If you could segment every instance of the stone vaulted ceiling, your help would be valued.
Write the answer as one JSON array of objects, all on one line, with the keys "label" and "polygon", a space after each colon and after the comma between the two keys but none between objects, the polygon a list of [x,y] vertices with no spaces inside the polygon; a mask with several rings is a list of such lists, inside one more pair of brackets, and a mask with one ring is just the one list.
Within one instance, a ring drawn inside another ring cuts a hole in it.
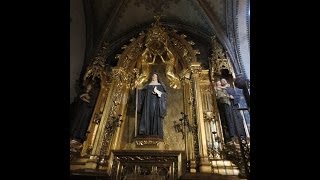
[{"label": "stone vaulted ceiling", "polygon": [[[133,32],[141,31],[145,28],[149,27],[154,20],[153,16],[161,14],[161,22],[172,27],[180,27],[180,29],[195,35],[193,41],[203,41],[205,38],[210,47],[210,37],[216,35],[220,42],[228,52],[230,58],[234,65],[236,73],[244,74],[246,79],[250,79],[250,70],[249,17],[249,0],[78,0],[73,0],[71,4],[71,12],[78,12],[77,8],[74,4],[82,3],[85,16],[85,55],[84,59],[74,58],[70,66],[80,67],[83,61],[83,68],[92,59],[102,42],[105,41],[111,44],[123,43],[128,36],[134,36]],[[71,18],[75,21],[71,21],[72,33],[78,29],[75,25],[77,22],[76,13],[70,14]],[[76,75],[70,80],[73,84],[76,80]],[[74,69],[75,74],[79,74],[80,69]],[[75,53],[83,50],[73,48]]]},{"label": "stone vaulted ceiling", "polygon": [[[244,74],[246,79],[250,79],[250,70],[249,17],[250,0],[72,0],[70,4],[71,49],[70,56],[71,71],[70,80],[70,87],[71,100],[75,95],[74,87],[80,73],[86,66],[94,56],[102,41],[106,41],[111,44],[115,44],[113,51],[118,48],[119,44],[123,45],[128,38],[134,36],[137,32],[149,27],[154,20],[152,16],[160,14],[162,23],[175,28],[180,27],[179,31],[185,31],[195,43],[205,41],[210,47],[210,36],[216,35],[220,42],[228,52],[230,58],[235,66],[236,73]],[[202,53],[203,58],[211,52]]]},{"label": "stone vaulted ceiling", "polygon": [[[110,24],[113,26],[108,33],[108,39],[114,39],[124,34],[133,28],[141,25],[150,24],[153,20],[153,16],[160,13],[162,16],[161,21],[176,22],[182,24],[187,24],[200,29],[209,33],[213,33],[213,29],[210,26],[210,21],[206,16],[199,3],[197,0],[90,0],[89,2],[91,9],[94,30],[93,31],[94,42],[96,42],[107,28],[106,26]],[[226,29],[226,5],[225,0],[204,0],[218,21],[214,22],[223,29]]]},{"label": "stone vaulted ceiling", "polygon": [[233,61],[237,60],[240,68],[245,69],[248,77],[250,72],[248,66],[249,60],[249,41],[248,20],[247,13],[249,9],[249,0],[84,0],[84,4],[87,6],[86,15],[86,19],[88,32],[87,36],[93,41],[87,47],[93,51],[97,48],[102,39],[109,42],[115,41],[136,28],[149,25],[154,21],[154,16],[158,14],[162,15],[161,21],[171,24],[176,24],[185,25],[205,33],[209,36],[216,35],[228,52]]}]

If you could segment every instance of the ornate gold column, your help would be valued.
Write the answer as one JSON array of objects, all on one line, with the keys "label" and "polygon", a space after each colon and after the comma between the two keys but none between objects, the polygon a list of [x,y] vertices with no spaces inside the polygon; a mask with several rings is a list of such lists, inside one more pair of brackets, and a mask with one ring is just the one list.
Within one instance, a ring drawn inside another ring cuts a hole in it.
[{"label": "ornate gold column", "polygon": [[[119,68],[115,74],[113,75],[119,77],[118,81],[121,85],[121,89],[120,90],[121,94],[121,98],[119,104],[118,110],[117,111],[121,116],[121,124],[123,124],[125,120],[126,122],[127,116],[126,116],[130,87],[130,83],[133,77],[134,76],[121,68]],[[123,132],[125,127],[124,126],[120,126],[120,128],[117,128],[112,138],[110,148],[108,155],[109,156],[107,170],[108,174],[111,174],[114,156],[111,152],[111,150],[115,150],[119,149],[120,145],[120,141],[122,138]]]},{"label": "ornate gold column", "polygon": [[[196,173],[196,166],[194,142],[195,142],[194,139],[193,135],[194,131],[193,129],[189,129],[192,131],[186,131],[188,130],[184,129],[184,132],[186,132],[185,142],[186,146],[185,145],[186,152],[186,156],[188,164],[189,162],[190,172],[192,173]],[[192,126],[194,125],[193,118],[192,101],[192,97],[191,91],[192,93],[192,88],[190,82],[190,80],[186,79],[185,78],[183,82],[184,92],[184,110],[186,115],[187,113],[188,117],[188,123]],[[183,127],[186,128],[190,128],[188,127]]]},{"label": "ornate gold column", "polygon": [[105,161],[104,157],[105,159],[109,155],[110,151],[110,147],[114,133],[117,133],[117,128],[114,123],[113,120],[120,114],[119,110],[119,106],[121,101],[122,95],[122,90],[121,92],[123,86],[121,73],[125,71],[121,68],[114,68],[112,72],[112,83],[106,101],[107,103],[105,104],[100,123],[100,125],[98,128],[95,139],[93,144],[92,151],[90,158],[87,162],[85,166],[86,169],[96,169],[99,157],[103,159],[101,163]]},{"label": "ornate gold column", "polygon": [[[126,118],[128,102],[130,87],[130,83],[133,77],[133,75],[125,71],[121,71],[121,74],[118,75],[121,76],[122,79],[120,81],[122,85],[121,93],[122,95],[118,111],[122,116],[122,118],[121,119],[123,124],[126,119]],[[111,148],[113,150],[118,149],[120,146],[120,142],[118,141],[122,138],[123,130],[124,132],[124,127],[119,127],[121,128],[117,131],[116,131],[115,135]]]},{"label": "ornate gold column", "polygon": [[111,85],[107,83],[107,74],[105,70],[107,47],[108,45],[105,41],[101,46],[94,58],[92,60],[90,64],[87,68],[83,80],[83,86],[88,86],[89,84],[98,83],[100,84],[100,88],[99,92],[93,113],[91,117],[90,123],[88,129],[89,133],[86,140],[83,144],[83,147],[81,153],[81,158],[87,159],[85,166],[85,168],[90,169],[95,169],[96,163],[95,145],[97,135],[100,128],[100,124],[103,114],[104,107],[106,102],[106,97],[108,93]]},{"label": "ornate gold column", "polygon": [[211,165],[209,161],[208,154],[206,138],[204,120],[203,114],[202,99],[200,89],[199,75],[201,74],[201,66],[200,62],[192,62],[191,65],[191,71],[192,75],[191,76],[193,84],[192,84],[194,92],[196,116],[198,127],[198,133],[199,153],[200,159],[199,166],[200,172],[211,173]]},{"label": "ornate gold column", "polygon": [[97,101],[95,108],[93,112],[89,127],[88,128],[89,133],[87,137],[87,140],[84,142],[83,147],[81,154],[82,157],[89,155],[91,155],[93,147],[94,140],[95,140],[98,128],[99,127],[103,112],[104,106],[105,106],[108,93],[111,83],[107,84],[106,82],[101,81],[101,87]]}]

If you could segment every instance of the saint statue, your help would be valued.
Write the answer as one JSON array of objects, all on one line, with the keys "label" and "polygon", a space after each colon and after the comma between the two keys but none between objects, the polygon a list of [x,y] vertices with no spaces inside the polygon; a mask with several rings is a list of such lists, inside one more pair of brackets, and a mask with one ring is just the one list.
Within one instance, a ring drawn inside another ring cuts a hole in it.
[{"label": "saint statue", "polygon": [[75,113],[74,119],[71,131],[71,138],[81,143],[85,140],[88,126],[90,122],[91,116],[93,112],[95,103],[96,95],[97,95],[93,89],[92,91],[92,86],[90,83],[86,88],[85,92],[79,96],[79,101],[78,106]]},{"label": "saint statue", "polygon": [[140,115],[140,119],[138,119],[138,136],[145,137],[157,137],[163,139],[163,120],[166,115],[166,109],[167,107],[166,102],[167,92],[166,88],[163,83],[159,81],[159,77],[157,73],[153,73],[151,82],[142,88],[139,92],[137,110]]},{"label": "saint statue", "polygon": [[224,131],[224,137],[227,142],[232,140],[233,141],[237,142],[238,140],[237,136],[246,136],[241,116],[238,110],[237,111],[239,101],[239,97],[235,91],[226,80],[227,79],[221,79],[221,81],[217,81],[216,83],[217,103],[220,115],[221,121],[222,126]]}]

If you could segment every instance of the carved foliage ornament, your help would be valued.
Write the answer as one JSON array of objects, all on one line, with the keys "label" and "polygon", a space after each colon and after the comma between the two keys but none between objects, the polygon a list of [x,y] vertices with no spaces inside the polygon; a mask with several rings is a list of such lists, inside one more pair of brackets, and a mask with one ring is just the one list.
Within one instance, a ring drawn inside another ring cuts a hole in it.
[{"label": "carved foliage ornament", "polygon": [[143,40],[145,36],[145,34],[146,33],[142,32],[140,34],[139,32],[139,37],[130,39],[131,44],[122,46],[122,50],[123,48],[124,50],[121,54],[117,54],[115,58],[118,59],[118,67],[125,69],[129,68],[130,65],[134,59],[135,59],[142,53],[143,49]]},{"label": "carved foliage ornament", "polygon": [[217,59],[214,64],[214,72],[220,75],[221,75],[222,70],[228,70],[228,71],[230,75],[232,71],[231,70],[230,63],[229,65],[229,60],[227,59]]},{"label": "carved foliage ornament", "polygon": [[[151,155],[145,154],[147,155],[115,155],[114,161],[112,167],[112,176],[116,179],[127,179],[125,178],[132,179],[178,179],[178,163],[179,165],[178,157],[175,155],[171,156],[158,154],[159,155]],[[121,169],[117,169],[118,166]]]},{"label": "carved foliage ornament", "polygon": [[170,87],[178,90],[181,86],[180,79],[175,72],[176,68],[175,67],[177,60],[175,53],[172,48],[171,43],[169,46],[169,37],[164,27],[161,26],[159,20],[161,16],[155,16],[156,22],[152,24],[152,27],[148,31],[146,35],[145,44],[145,49],[142,53],[137,60],[137,71],[139,74],[136,79],[133,88],[137,87],[141,87],[149,79],[150,73],[150,66],[155,64],[155,62],[157,55],[161,59],[162,63],[166,64],[165,72],[166,76],[170,82]]},{"label": "carved foliage ornament", "polygon": [[212,56],[212,60],[221,59],[225,59],[226,57],[224,51],[223,53],[223,48],[221,44],[218,41],[215,35],[214,37],[213,35],[212,40],[212,51],[213,49]]},{"label": "carved foliage ornament", "polygon": [[222,70],[228,70],[229,74],[232,74],[233,71],[228,58],[224,52],[224,50],[221,44],[218,42],[216,37],[214,36],[212,39],[212,55],[211,59],[212,69],[213,73],[220,75],[221,75]]},{"label": "carved foliage ornament", "polygon": [[86,86],[87,85],[89,81],[94,80],[92,81],[99,79],[103,82],[106,76],[105,68],[106,58],[106,54],[107,46],[108,44],[104,42],[101,48],[93,59],[90,64],[87,68],[86,72],[84,76],[84,80],[83,84]]},{"label": "carved foliage ornament", "polygon": [[150,51],[154,56],[157,55],[161,55],[165,50],[165,46],[166,46],[169,39],[169,37],[167,33],[166,32],[165,28],[161,26],[160,21],[160,16],[156,16],[154,17],[156,21],[156,22],[152,24],[152,26],[149,30],[146,36],[146,40],[145,45]]},{"label": "carved foliage ornament", "polygon": [[120,68],[118,69],[113,69],[112,74],[112,76],[113,80],[121,84],[129,84],[134,77],[132,73],[131,72],[127,72],[123,69],[125,68]]},{"label": "carved foliage ornament", "polygon": [[[193,140],[194,146],[194,152],[196,159],[197,162],[199,157],[200,157],[199,150],[198,130],[198,127],[196,113],[196,107],[195,94],[194,90],[191,85],[189,90],[190,94],[190,104],[192,111],[192,120],[194,129],[194,133],[192,133],[194,141]],[[192,79],[190,79],[190,83],[192,86],[194,80]]]},{"label": "carved foliage ornament", "polygon": [[100,157],[106,157],[107,153],[108,152],[110,143],[114,133],[115,133],[117,127],[120,127],[122,120],[120,120],[121,115],[118,116],[120,117],[111,117],[108,121],[105,127],[103,139],[102,144],[100,151]]},{"label": "carved foliage ornament", "polygon": [[105,126],[104,131],[103,138],[100,150],[100,155],[101,157],[105,157],[107,155],[112,137],[117,127],[121,126],[120,125],[120,118],[116,118],[114,117],[118,116],[117,111],[119,107],[122,96],[121,92],[123,85],[122,81],[127,82],[128,81],[126,75],[126,73],[121,69],[113,69],[113,77],[116,78],[112,80],[115,82],[114,92],[112,96],[112,104],[107,119],[107,123]]},{"label": "carved foliage ornament", "polygon": [[194,74],[199,74],[200,75],[202,70],[201,63],[197,62],[192,62],[191,67],[191,72]]}]

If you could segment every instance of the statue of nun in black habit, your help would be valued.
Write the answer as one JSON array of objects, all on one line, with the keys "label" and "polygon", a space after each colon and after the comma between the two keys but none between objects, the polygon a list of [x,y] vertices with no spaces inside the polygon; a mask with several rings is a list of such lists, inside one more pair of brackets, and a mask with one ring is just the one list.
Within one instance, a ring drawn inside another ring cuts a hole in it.
[{"label": "statue of nun in black habit", "polygon": [[167,91],[165,85],[159,80],[159,76],[157,73],[153,73],[151,82],[144,87],[139,91],[138,100],[138,105],[137,110],[140,115],[140,119],[138,126],[138,136],[143,137],[154,137],[163,139],[163,120],[166,115],[166,111],[167,107],[166,103],[167,101]]}]

